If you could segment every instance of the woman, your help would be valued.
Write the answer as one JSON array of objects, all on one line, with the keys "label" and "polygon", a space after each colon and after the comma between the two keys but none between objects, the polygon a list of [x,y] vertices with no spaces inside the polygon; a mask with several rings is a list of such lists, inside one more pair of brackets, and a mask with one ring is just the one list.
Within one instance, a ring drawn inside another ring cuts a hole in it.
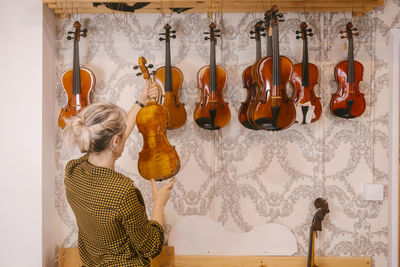
[{"label": "woman", "polygon": [[86,153],[83,157],[69,162],[66,167],[65,185],[67,199],[75,215],[78,226],[78,243],[80,256],[85,266],[150,266],[150,259],[156,256],[161,252],[164,236],[162,225],[164,221],[164,209],[174,183],[174,179],[158,190],[154,180],[152,180],[153,208],[151,219],[147,217],[142,196],[131,180],[114,170],[115,161],[121,156],[126,141],[134,127],[138,111],[148,102],[149,98],[157,96],[158,91],[156,85],[148,82],[139,99],[132,107],[128,114],[114,104],[100,103],[94,104],[84,109],[76,116],[68,121],[64,131],[66,135],[73,143],[77,144],[82,152]]}]

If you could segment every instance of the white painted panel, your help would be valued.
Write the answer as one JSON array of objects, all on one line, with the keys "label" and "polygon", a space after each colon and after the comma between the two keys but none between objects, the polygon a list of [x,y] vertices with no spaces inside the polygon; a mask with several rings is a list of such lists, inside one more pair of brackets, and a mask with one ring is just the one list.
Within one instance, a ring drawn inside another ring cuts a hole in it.
[{"label": "white painted panel", "polygon": [[266,224],[261,226],[255,227],[250,231],[245,233],[236,233],[226,230],[221,224],[203,216],[187,216],[180,220],[172,227],[169,238],[168,244],[175,247],[175,254],[180,255],[293,255],[297,250],[296,239],[290,230],[285,226],[278,224]]}]

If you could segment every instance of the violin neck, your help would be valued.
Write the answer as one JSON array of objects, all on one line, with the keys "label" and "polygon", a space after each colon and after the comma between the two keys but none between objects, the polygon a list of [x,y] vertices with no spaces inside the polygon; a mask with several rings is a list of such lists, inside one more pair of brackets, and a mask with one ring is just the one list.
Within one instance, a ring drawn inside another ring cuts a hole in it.
[{"label": "violin neck", "polygon": [[349,83],[354,83],[354,53],[353,38],[350,38],[348,41],[349,45],[348,52],[348,64],[347,81]]},{"label": "violin neck", "polygon": [[307,267],[313,267],[315,266],[314,261],[314,252],[315,242],[314,240],[315,236],[315,232],[313,230],[311,225],[309,239],[309,247],[307,263]]},{"label": "violin neck", "polygon": [[170,42],[167,38],[166,42],[165,65],[165,91],[167,92],[171,92],[172,90],[172,80],[171,61],[171,57],[170,46]]},{"label": "violin neck", "polygon": [[278,86],[281,84],[280,77],[280,63],[279,44],[279,34],[278,27],[277,25],[273,25],[273,33],[272,40],[273,38],[272,45],[272,64],[273,68],[272,73],[272,85]]},{"label": "violin neck", "polygon": [[79,52],[79,42],[78,40],[74,40],[73,60],[73,94],[81,94],[81,86],[80,71]]},{"label": "violin neck", "polygon": [[309,86],[309,67],[308,62],[309,64],[308,57],[308,42],[306,36],[303,40],[303,51],[302,70],[302,84],[304,87]]},{"label": "violin neck", "polygon": [[261,40],[262,39],[258,38],[256,40],[256,61],[257,61],[261,59]]},{"label": "violin neck", "polygon": [[210,91],[217,91],[217,87],[216,70],[216,65],[215,46],[215,40],[211,40],[210,43]]},{"label": "violin neck", "polygon": [[266,56],[272,56],[272,36],[269,36],[269,34],[267,34],[267,43],[266,52]]}]

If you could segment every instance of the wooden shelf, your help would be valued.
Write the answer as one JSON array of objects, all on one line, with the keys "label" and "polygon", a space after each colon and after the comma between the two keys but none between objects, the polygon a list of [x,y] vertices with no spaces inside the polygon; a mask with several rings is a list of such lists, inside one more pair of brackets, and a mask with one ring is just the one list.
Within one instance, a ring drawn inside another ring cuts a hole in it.
[{"label": "wooden shelf", "polygon": [[[148,0],[149,4],[142,8],[135,10],[135,13],[172,13],[171,8],[191,8],[182,13],[187,13],[234,12],[263,12],[271,7],[271,3],[277,5],[281,12],[351,12],[355,15],[361,16],[377,7],[384,5],[384,0],[246,0],[191,0]],[[93,3],[124,3],[131,7],[138,2],[129,0],[129,1],[122,2],[119,0],[107,0],[107,2],[83,0],[43,0],[43,3],[48,4],[49,8],[54,9],[55,13],[61,16],[68,16],[69,14],[108,13],[121,12],[112,10],[103,5],[95,7]],[[118,5],[119,10],[122,5]]]}]

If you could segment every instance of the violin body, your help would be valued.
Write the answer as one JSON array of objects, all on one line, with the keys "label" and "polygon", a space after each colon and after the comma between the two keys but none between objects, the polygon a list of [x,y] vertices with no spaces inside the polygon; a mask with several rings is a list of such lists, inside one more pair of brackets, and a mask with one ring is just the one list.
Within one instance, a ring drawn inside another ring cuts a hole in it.
[{"label": "violin body", "polygon": [[252,119],[258,126],[266,130],[282,130],[288,128],[293,124],[296,114],[295,106],[292,101],[288,96],[286,90],[286,84],[291,80],[293,65],[289,58],[283,56],[279,56],[280,64],[280,85],[273,85],[273,57],[266,57],[259,62],[258,67],[255,65],[259,78],[258,85],[261,90],[261,95],[254,108]]},{"label": "violin body", "polygon": [[[308,63],[309,73],[309,86],[303,86],[302,83],[303,79],[302,74],[302,63],[294,65],[293,69],[292,80],[294,87],[293,101],[297,107],[300,104],[304,104],[309,102],[314,108],[314,113],[315,117],[310,121],[313,122],[317,121],[320,117],[322,113],[322,106],[318,96],[316,96],[314,90],[315,85],[318,84],[318,78],[319,74],[317,66],[311,63]],[[305,123],[305,119],[303,119],[304,124]]]},{"label": "violin body", "polygon": [[346,118],[346,119],[353,118],[360,116],[365,110],[366,104],[364,94],[359,91],[359,84],[363,77],[363,73],[364,69],[362,64],[358,61],[354,61],[354,83],[347,83],[348,75],[347,71],[348,67],[348,61],[342,61],[336,65],[335,70],[335,78],[338,83],[338,89],[336,93],[332,95],[330,103],[330,109],[333,114],[339,117]]},{"label": "violin body", "polygon": [[257,89],[254,85],[252,71],[253,64],[252,66],[249,66],[243,71],[242,76],[243,86],[246,90],[247,94],[245,101],[241,103],[241,105],[238,114],[238,118],[240,123],[245,127],[249,129],[256,130],[260,129],[253,123],[248,115],[249,113],[249,108],[252,102],[256,99],[257,93]]},{"label": "violin body", "polygon": [[141,109],[138,114],[136,120],[139,132],[143,135],[143,146],[142,150],[139,154],[138,167],[139,172],[142,177],[148,180],[152,179],[159,180],[163,180],[173,176],[180,170],[180,161],[174,146],[171,146],[166,137],[166,129],[168,117],[168,111],[164,108],[152,101],[149,105]]},{"label": "violin body", "polygon": [[94,89],[95,85],[95,77],[93,72],[87,68],[83,67],[80,67],[81,93],[79,94],[74,94],[73,85],[73,68],[69,69],[63,73],[62,78],[62,86],[68,98],[67,103],[61,110],[59,116],[58,123],[61,128],[64,128],[66,124],[63,118],[69,118],[74,116],[83,109],[87,106],[91,104],[91,95]]},{"label": "violin body", "polygon": [[223,127],[229,123],[231,115],[228,103],[224,102],[223,98],[222,91],[226,84],[227,79],[227,75],[225,70],[221,66],[216,66],[216,90],[212,90],[210,86],[210,66],[204,66],[198,71],[197,76],[198,87],[201,91],[201,98],[199,103],[197,103],[194,112],[194,119],[197,125],[204,129],[213,130],[219,129]]},{"label": "violin body", "polygon": [[167,122],[167,129],[174,129],[179,128],[185,124],[187,118],[187,114],[184,105],[180,102],[179,97],[178,90],[182,87],[183,79],[183,75],[179,68],[171,67],[171,71],[172,79],[171,78],[172,86],[172,91],[164,90],[166,89],[165,85],[166,67],[161,67],[156,70],[156,74],[154,76],[154,80],[161,88],[163,92],[162,93],[164,96],[162,106],[169,112],[169,116]]},{"label": "violin body", "polygon": [[[173,176],[180,170],[180,160],[174,146],[171,146],[167,138],[166,131],[169,114],[167,110],[156,102],[155,99],[151,99],[148,105],[142,108],[138,113],[136,119],[136,123],[139,131],[143,137],[143,146],[142,150],[139,154],[138,165],[138,170],[141,176],[146,179],[164,180]],[[151,80],[150,75],[146,66],[147,61],[144,57],[140,57],[138,61],[144,80]]]}]

